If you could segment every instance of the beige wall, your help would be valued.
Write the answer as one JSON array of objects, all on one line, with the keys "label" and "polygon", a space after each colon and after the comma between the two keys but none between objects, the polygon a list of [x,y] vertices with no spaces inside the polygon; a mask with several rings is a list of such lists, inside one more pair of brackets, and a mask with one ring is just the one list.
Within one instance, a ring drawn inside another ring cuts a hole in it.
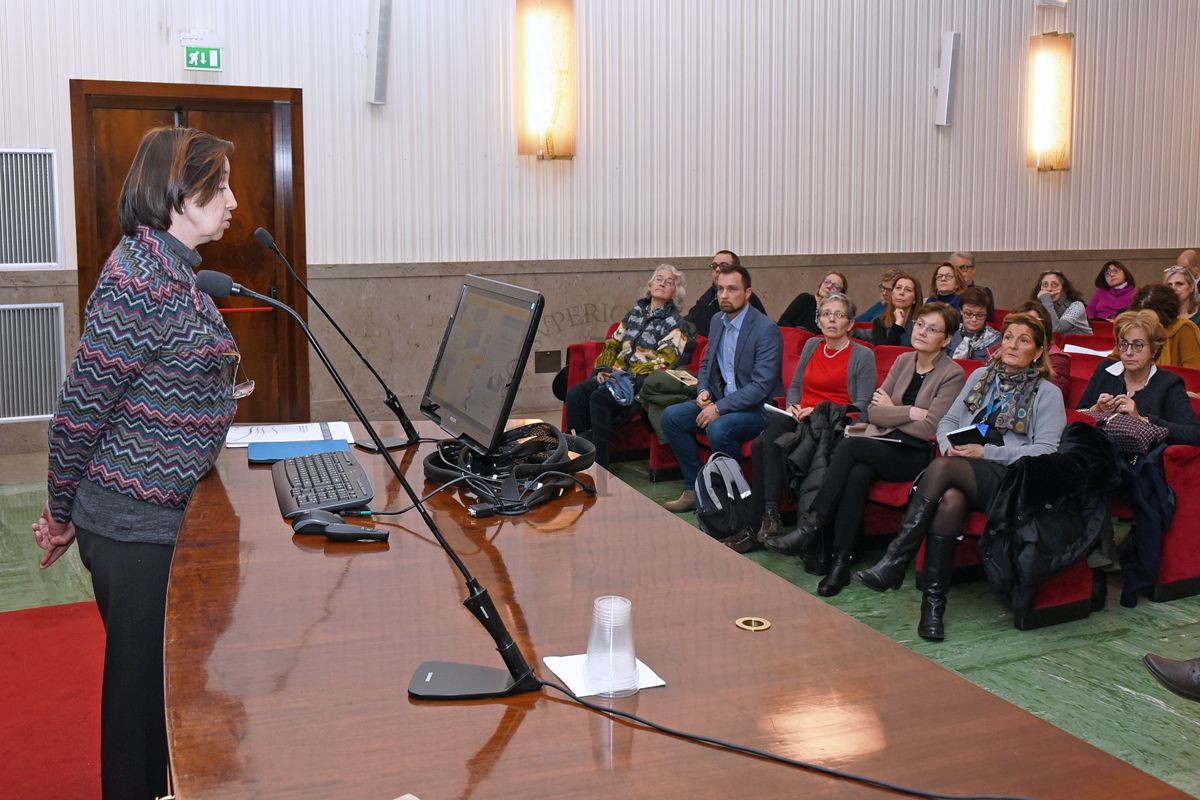
[{"label": "beige wall", "polygon": [[[597,339],[629,309],[656,264],[669,261],[685,271],[689,305],[707,287],[709,258],[657,258],[583,261],[479,262],[390,265],[309,266],[310,287],[372,362],[401,399],[409,415],[419,419],[418,404],[463,274],[474,273],[536,289],[546,295],[546,309],[534,349],[562,351],[573,342]],[[851,297],[862,307],[874,302],[880,272],[894,265],[916,274],[924,285],[944,253],[851,255],[796,255],[746,258],[755,286],[771,315],[776,318],[799,291],[813,291],[826,272],[834,269],[848,275]],[[1010,307],[1027,296],[1039,270],[1061,268],[1085,296],[1091,298],[1093,278],[1106,258],[1117,257],[1131,269],[1140,284],[1160,280],[1163,266],[1173,263],[1177,249],[1114,251],[977,252],[977,282],[993,287],[999,307]],[[78,337],[75,271],[0,272],[0,303],[65,302],[66,339],[72,352]],[[371,418],[390,418],[376,383],[324,320],[311,318],[313,330]],[[316,359],[310,358],[312,418],[344,419],[351,413]],[[0,452],[33,452],[44,446],[45,422],[0,425]],[[516,411],[537,411],[556,406],[550,387],[553,374],[534,374],[531,362],[523,381]]]}]

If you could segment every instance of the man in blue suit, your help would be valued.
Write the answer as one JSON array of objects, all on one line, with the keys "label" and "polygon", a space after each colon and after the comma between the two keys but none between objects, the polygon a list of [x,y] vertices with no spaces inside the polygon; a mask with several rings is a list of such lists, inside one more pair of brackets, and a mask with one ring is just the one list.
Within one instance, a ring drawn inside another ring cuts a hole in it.
[{"label": "man in blue suit", "polygon": [[781,378],[783,343],[779,328],[772,320],[751,305],[752,290],[749,272],[739,264],[721,265],[716,284],[720,312],[711,319],[708,336],[709,346],[700,369],[697,399],[669,406],[662,415],[662,428],[680,464],[685,488],[679,499],[663,504],[668,510],[678,513],[694,510],[696,504],[695,481],[700,469],[696,431],[704,430],[713,449],[739,459],[741,443],[758,435],[764,428],[763,404],[784,393]]}]

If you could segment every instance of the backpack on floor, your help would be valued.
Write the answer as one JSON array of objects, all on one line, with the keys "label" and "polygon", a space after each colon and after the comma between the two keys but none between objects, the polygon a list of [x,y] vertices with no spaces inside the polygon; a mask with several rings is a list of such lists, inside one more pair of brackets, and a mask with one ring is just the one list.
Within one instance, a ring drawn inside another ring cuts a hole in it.
[{"label": "backpack on floor", "polygon": [[698,475],[695,483],[696,501],[696,512],[700,528],[709,535],[719,539],[733,536],[748,527],[750,518],[751,490],[744,477],[737,460],[727,455],[718,452],[713,454]]}]

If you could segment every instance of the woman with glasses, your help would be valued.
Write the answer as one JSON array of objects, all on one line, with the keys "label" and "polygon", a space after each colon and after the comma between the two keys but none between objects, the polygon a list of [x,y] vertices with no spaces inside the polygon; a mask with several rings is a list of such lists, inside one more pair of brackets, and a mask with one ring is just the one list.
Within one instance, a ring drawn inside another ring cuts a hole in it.
[{"label": "woman with glasses", "polygon": [[1180,315],[1180,304],[1178,294],[1169,286],[1162,284],[1152,284],[1138,289],[1131,304],[1130,310],[1146,309],[1155,312],[1165,331],[1165,342],[1155,361],[1161,366],[1177,366],[1200,370],[1200,327],[1190,320]]},{"label": "woman with glasses", "polygon": [[246,393],[248,384],[236,387],[238,349],[212,300],[197,288],[193,271],[202,261],[195,248],[223,237],[237,204],[229,180],[233,144],[192,128],[157,128],[144,135],[122,187],[118,212],[123,235],[107,260],[87,305],[79,346],[59,395],[59,405],[49,427],[48,503],[33,527],[45,569],[78,541],[80,557],[91,574],[94,593],[106,632],[101,718],[101,776],[104,797],[154,797],[166,794],[168,764],[163,697],[163,630],[167,581],[174,545],[186,505],[197,481],[212,468],[236,412],[236,395]]},{"label": "woman with glasses", "polygon": [[[1104,359],[1097,367],[1078,403],[1078,409],[1105,416],[1128,415],[1168,430],[1166,444],[1200,445],[1200,426],[1181,377],[1156,365],[1167,341],[1167,334],[1155,312],[1148,310],[1122,312],[1115,320],[1114,329],[1119,359]],[[1131,466],[1123,470],[1125,482],[1124,493],[1134,498],[1135,524],[1130,556],[1123,558],[1124,584],[1121,603],[1127,606],[1136,605],[1138,593],[1152,586],[1157,580],[1162,535],[1166,527],[1161,517],[1146,510],[1155,508],[1154,499],[1159,496],[1161,473],[1146,469],[1146,458],[1143,454],[1135,471]],[[1101,550],[1112,548],[1110,532]]]},{"label": "woman with glasses", "polygon": [[882,274],[878,287],[880,294],[880,299],[866,310],[858,314],[855,322],[872,322],[883,314],[890,299],[896,279],[904,273],[900,269],[890,268]]},{"label": "woman with glasses", "polygon": [[[1062,393],[1049,379],[1052,373],[1046,350],[1049,337],[1038,316],[1015,312],[1004,319],[1001,345],[989,363],[973,372],[937,426],[937,439],[942,455],[934,459],[915,485],[898,534],[876,566],[856,574],[860,581],[875,591],[900,588],[908,565],[924,541],[926,546],[924,568],[917,578],[923,594],[918,633],[923,639],[944,639],[944,615],[956,548],[969,512],[987,510],[1002,481],[1008,466],[1025,456],[1055,453],[1066,422]],[[964,442],[956,432],[969,426],[983,443]],[[950,433],[961,443],[951,444]]]},{"label": "woman with glasses", "polygon": [[913,327],[912,344],[914,350],[900,355],[849,436],[837,444],[829,469],[812,505],[793,532],[766,540],[766,547],[785,554],[801,554],[828,528],[832,526],[832,557],[829,571],[818,585],[818,595],[836,596],[849,583],[851,555],[861,535],[868,490],[875,480],[912,481],[928,466],[932,453],[931,441],[939,422],[964,384],[963,369],[949,356],[946,347],[959,327],[958,313],[944,303],[923,304]]},{"label": "woman with glasses", "polygon": [[957,266],[947,260],[941,263],[935,270],[931,278],[930,287],[930,296],[926,297],[924,302],[942,302],[958,310],[962,307],[959,295],[968,287],[967,281]]},{"label": "woman with glasses", "polygon": [[1097,290],[1087,305],[1087,317],[1091,319],[1112,320],[1120,313],[1129,307],[1136,289],[1136,282],[1133,276],[1120,261],[1111,260],[1106,262],[1096,277],[1094,283]]},{"label": "woman with glasses", "polygon": [[1197,285],[1195,279],[1187,268],[1174,266],[1165,270],[1164,283],[1173,290],[1179,299],[1179,318],[1187,319],[1200,326],[1200,297],[1197,293]]},{"label": "woman with glasses", "polygon": [[848,280],[842,273],[832,272],[825,275],[815,295],[808,293],[800,293],[789,305],[777,322],[780,327],[802,328],[819,335],[823,330],[817,318],[817,313],[819,302],[834,293],[846,294],[848,290]]},{"label": "woman with glasses", "polygon": [[1080,294],[1061,271],[1046,271],[1041,273],[1029,299],[1041,302],[1050,314],[1052,326],[1051,334],[1091,334],[1092,330],[1088,321],[1087,309]]},{"label": "woman with glasses", "polygon": [[679,310],[686,295],[685,278],[672,264],[661,264],[655,270],[643,290],[642,296],[606,341],[604,348],[596,360],[592,377],[568,390],[566,397],[567,429],[592,440],[596,449],[595,462],[604,467],[609,466],[609,445],[613,430],[633,410],[633,404],[619,401],[607,384],[615,370],[623,372],[632,379],[634,386],[630,397],[636,394],[645,378],[653,372],[674,367],[695,335],[691,327]]},{"label": "woman with glasses", "polygon": [[989,356],[989,351],[1000,342],[1000,333],[986,324],[992,312],[989,295],[979,287],[969,287],[960,295],[961,305],[962,325],[949,344],[948,351],[953,358],[960,359],[986,360]]},{"label": "woman with glasses", "polygon": [[901,271],[894,280],[892,290],[883,312],[872,324],[872,344],[876,346],[883,345],[911,346],[911,334],[916,310],[919,306],[918,281],[914,276]]},{"label": "woman with glasses", "polygon": [[[853,406],[859,410],[867,408],[875,387],[876,371],[874,355],[869,346],[855,342],[850,335],[856,308],[845,294],[835,293],[822,298],[817,315],[824,335],[808,339],[804,344],[798,365],[786,395],[784,413],[767,413],[764,432],[754,440],[752,448],[752,501],[748,528],[725,542],[738,553],[759,549],[763,540],[781,533],[779,504],[787,475],[786,461],[790,450],[778,440],[805,428],[811,431],[810,419],[819,404],[826,401],[836,406]],[[824,463],[829,453],[820,455]]]}]

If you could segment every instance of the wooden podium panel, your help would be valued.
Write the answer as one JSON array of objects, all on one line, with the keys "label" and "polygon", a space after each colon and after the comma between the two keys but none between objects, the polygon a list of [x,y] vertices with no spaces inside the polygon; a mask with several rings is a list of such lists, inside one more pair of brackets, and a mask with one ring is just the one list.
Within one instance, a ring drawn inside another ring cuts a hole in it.
[{"label": "wooden podium panel", "polygon": [[[245,451],[228,449],[193,497],[176,550],[168,596],[165,655],[168,729],[177,798],[382,798],[534,798],[883,797],[881,790],[706,747],[609,719],[570,703],[551,690],[500,700],[439,703],[409,700],[406,685],[421,661],[446,660],[503,667],[490,639],[461,603],[465,592],[459,575],[414,512],[395,519],[386,544],[332,544],[319,537],[294,537],[276,508],[269,468],[247,466]],[[540,658],[584,652],[593,597],[619,593],[632,598],[637,654],[668,682],[612,704],[660,723],[885,780],[943,793],[1020,795],[1043,798],[1186,796],[1171,787],[1040,720],[928,661],[718,544],[595,467],[598,497],[578,491],[521,517],[469,518],[461,495],[448,491],[427,504],[446,537],[490,593],[519,646],[542,678],[556,680]],[[376,486],[375,510],[397,509],[409,503],[378,455],[355,451]],[[419,493],[426,492],[420,463],[431,444],[396,457]],[[771,630],[751,633],[736,628],[734,619],[748,614],[771,619]]]}]

